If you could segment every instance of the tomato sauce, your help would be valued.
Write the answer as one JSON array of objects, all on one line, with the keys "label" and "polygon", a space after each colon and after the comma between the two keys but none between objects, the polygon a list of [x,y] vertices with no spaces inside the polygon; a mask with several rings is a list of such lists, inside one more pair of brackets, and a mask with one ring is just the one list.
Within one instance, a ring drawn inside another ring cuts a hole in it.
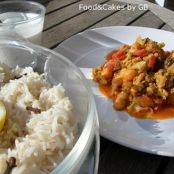
[{"label": "tomato sauce", "polygon": [[158,119],[165,119],[174,117],[174,107],[169,106],[165,106],[164,108],[158,110],[150,115],[151,117],[149,118]]},{"label": "tomato sauce", "polygon": [[109,98],[112,98],[112,90],[110,85],[101,85],[100,83],[99,88],[100,92],[105,96]]},{"label": "tomato sauce", "polygon": [[[138,112],[132,111],[134,112],[128,112],[131,116],[142,119],[148,118],[151,119],[162,119],[173,118],[174,116],[174,107],[166,105],[164,105],[164,107],[159,109],[159,110],[153,112],[153,113],[146,111],[148,112]],[[112,90],[110,85],[101,85],[100,83],[99,88],[100,92],[105,96],[111,99],[112,97]]]}]

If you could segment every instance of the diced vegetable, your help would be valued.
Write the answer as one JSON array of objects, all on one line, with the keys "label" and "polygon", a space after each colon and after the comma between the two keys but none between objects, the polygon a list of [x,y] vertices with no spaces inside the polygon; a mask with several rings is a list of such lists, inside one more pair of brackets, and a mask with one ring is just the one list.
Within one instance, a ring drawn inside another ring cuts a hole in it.
[{"label": "diced vegetable", "polygon": [[174,59],[170,57],[167,57],[164,63],[165,63],[165,67],[167,68],[173,64],[174,63]]},{"label": "diced vegetable", "polygon": [[118,51],[112,54],[112,59],[121,60],[123,60],[124,59],[126,55],[125,50],[118,50]]},{"label": "diced vegetable", "polygon": [[140,37],[139,36],[136,40],[136,43],[140,44],[141,46],[145,46],[146,41],[147,43],[148,38],[143,39]]},{"label": "diced vegetable", "polygon": [[147,63],[147,65],[148,67],[153,69],[155,65],[157,58],[152,55],[151,55],[148,60]]},{"label": "diced vegetable", "polygon": [[136,63],[132,66],[132,69],[135,69],[143,71],[146,67],[146,62],[145,61],[141,61]]},{"label": "diced vegetable", "polygon": [[154,104],[152,99],[149,97],[145,95],[142,96],[137,98],[137,103],[142,107],[153,107]]},{"label": "diced vegetable", "polygon": [[173,74],[174,74],[174,62],[168,69],[168,73]]},{"label": "diced vegetable", "polygon": [[162,71],[157,71],[159,72],[155,73],[156,84],[158,88],[162,88],[165,87],[167,80],[166,76],[163,75],[164,72],[161,70]]},{"label": "diced vegetable", "polygon": [[110,60],[107,62],[106,63],[104,66],[105,69],[105,67],[112,71],[115,71],[120,69],[120,61],[118,60]]},{"label": "diced vegetable", "polygon": [[139,50],[135,50],[133,54],[135,56],[142,57],[140,58],[147,56],[148,54],[148,53],[145,49],[141,49]]}]

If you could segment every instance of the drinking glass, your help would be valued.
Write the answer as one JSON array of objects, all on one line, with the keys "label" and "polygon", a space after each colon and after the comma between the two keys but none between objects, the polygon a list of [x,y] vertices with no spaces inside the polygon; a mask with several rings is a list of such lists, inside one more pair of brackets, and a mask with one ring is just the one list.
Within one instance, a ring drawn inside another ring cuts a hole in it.
[{"label": "drinking glass", "polygon": [[4,2],[0,2],[0,38],[6,38],[6,37],[10,38],[27,40],[37,44],[41,44],[41,37],[43,28],[45,12],[46,10],[44,6],[38,3],[30,1],[2,1]]}]

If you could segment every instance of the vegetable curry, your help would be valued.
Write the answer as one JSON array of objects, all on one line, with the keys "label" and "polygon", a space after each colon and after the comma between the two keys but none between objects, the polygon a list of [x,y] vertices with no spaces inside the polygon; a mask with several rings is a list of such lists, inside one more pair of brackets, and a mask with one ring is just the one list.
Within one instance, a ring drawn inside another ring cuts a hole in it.
[{"label": "vegetable curry", "polygon": [[93,75],[93,79],[99,84],[99,88],[102,93],[111,99],[112,99],[114,108],[117,110],[125,110],[131,115],[140,118],[165,119],[164,118],[174,117],[174,51],[163,51],[164,43],[158,43],[148,38],[144,38],[138,37],[135,43],[131,45],[123,45],[118,49],[113,51],[107,55],[104,64],[93,69],[92,73]]}]

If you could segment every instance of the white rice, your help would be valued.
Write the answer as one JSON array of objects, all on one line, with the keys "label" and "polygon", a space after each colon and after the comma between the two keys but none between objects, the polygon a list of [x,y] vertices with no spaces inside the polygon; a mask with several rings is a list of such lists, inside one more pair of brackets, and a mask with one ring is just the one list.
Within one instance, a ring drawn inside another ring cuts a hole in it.
[{"label": "white rice", "polygon": [[[0,174],[3,174],[7,166],[6,162],[11,157],[15,157],[17,161],[17,167],[13,168],[12,174],[42,174],[48,173],[60,163],[73,146],[75,141],[75,122],[72,116],[72,106],[69,98],[65,96],[65,90],[60,83],[56,86],[52,87],[44,80],[44,76],[34,72],[32,68],[28,68],[22,69],[18,67],[14,70],[10,70],[4,65],[0,65],[0,82],[1,86],[0,93],[0,99],[5,105],[7,112],[7,119],[4,127],[0,134]],[[33,108],[38,108],[42,111],[40,113],[36,113],[26,110],[27,105]],[[18,79],[11,79],[17,76],[23,76]]]}]

